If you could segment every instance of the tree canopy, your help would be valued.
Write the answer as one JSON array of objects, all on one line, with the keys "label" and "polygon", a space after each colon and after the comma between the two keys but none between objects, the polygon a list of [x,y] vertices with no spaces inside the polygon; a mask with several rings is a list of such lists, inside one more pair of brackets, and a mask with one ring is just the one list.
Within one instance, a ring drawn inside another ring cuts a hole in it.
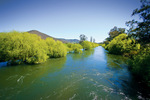
[{"label": "tree canopy", "polygon": [[117,28],[116,26],[110,30],[109,35],[109,36],[111,40],[120,34],[125,33],[125,28]]},{"label": "tree canopy", "polygon": [[128,33],[132,36],[136,37],[136,39],[138,39],[142,42],[150,42],[150,1],[148,0],[141,0],[141,4],[142,4],[139,10],[139,8],[138,8],[133,11],[132,16],[136,15],[140,15],[138,16],[143,20],[141,21],[136,21],[134,20],[126,22],[126,25],[130,27],[129,31]]},{"label": "tree canopy", "polygon": [[78,37],[80,37],[80,41],[86,41],[87,39],[87,37],[83,34],[82,34]]},{"label": "tree canopy", "polygon": [[119,54],[128,53],[132,51],[132,50],[136,50],[135,51],[140,49],[140,44],[136,43],[134,39],[130,38],[128,38],[127,34],[123,34],[125,33],[121,34],[114,38],[106,47],[106,50],[107,48],[109,52],[113,54]]}]

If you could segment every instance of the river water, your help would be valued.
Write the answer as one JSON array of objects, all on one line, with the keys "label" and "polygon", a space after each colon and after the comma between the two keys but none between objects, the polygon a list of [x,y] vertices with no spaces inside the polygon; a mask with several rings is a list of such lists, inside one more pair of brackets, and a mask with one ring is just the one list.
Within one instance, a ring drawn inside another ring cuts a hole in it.
[{"label": "river water", "polygon": [[89,51],[85,51],[81,54],[75,54],[71,53],[66,56],[68,57],[55,59],[50,59],[46,62],[42,64],[36,65],[22,65],[2,67],[0,69],[0,100],[117,100],[144,99],[133,81],[126,64],[127,59],[120,56],[112,55],[108,54],[102,47],[98,47]]}]

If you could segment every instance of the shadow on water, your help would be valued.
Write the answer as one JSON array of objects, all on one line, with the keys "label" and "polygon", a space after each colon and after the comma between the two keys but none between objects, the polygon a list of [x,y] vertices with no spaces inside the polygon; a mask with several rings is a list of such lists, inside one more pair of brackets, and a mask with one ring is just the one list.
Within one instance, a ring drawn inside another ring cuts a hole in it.
[{"label": "shadow on water", "polygon": [[113,86],[117,89],[122,89],[123,92],[122,93],[128,97],[132,97],[132,99],[140,99],[142,100],[150,98],[150,93],[148,89],[143,87],[144,86],[139,85],[139,84],[132,76],[132,75],[128,69],[128,67],[127,62],[129,58],[123,57],[118,55],[106,54],[107,64],[107,66],[109,70],[113,70],[114,73],[112,78],[108,79],[116,85]]},{"label": "shadow on water", "polygon": [[109,54],[106,54],[107,64],[108,67],[111,68],[119,69],[122,68],[121,65],[125,65],[127,61],[128,58],[123,57],[121,56]]}]

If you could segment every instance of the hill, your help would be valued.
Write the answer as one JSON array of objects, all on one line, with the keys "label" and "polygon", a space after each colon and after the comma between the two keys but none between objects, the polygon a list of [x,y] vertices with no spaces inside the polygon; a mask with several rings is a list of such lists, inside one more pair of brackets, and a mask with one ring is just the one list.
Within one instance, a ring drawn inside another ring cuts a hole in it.
[{"label": "hill", "polygon": [[43,39],[45,39],[49,37],[49,38],[53,38],[54,40],[58,40],[63,42],[64,43],[68,43],[68,41],[65,41],[65,38],[64,40],[55,38],[44,33],[40,32],[36,30],[29,30],[31,31],[27,31],[29,32],[27,33],[36,34],[42,38]]},{"label": "hill", "polygon": [[64,43],[79,43],[79,40],[77,39],[69,39],[59,38],[55,38],[44,33],[40,32],[36,30],[29,30],[31,31],[27,31],[29,32],[27,33],[36,34],[42,38],[43,39],[45,39],[49,37],[50,38],[52,38],[57,41],[58,40],[63,42]]}]

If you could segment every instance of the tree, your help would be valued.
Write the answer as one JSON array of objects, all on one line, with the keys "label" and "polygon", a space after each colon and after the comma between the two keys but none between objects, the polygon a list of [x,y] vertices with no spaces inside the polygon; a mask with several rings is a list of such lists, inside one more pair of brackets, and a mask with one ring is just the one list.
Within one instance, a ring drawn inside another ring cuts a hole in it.
[{"label": "tree", "polygon": [[111,40],[120,34],[125,33],[125,28],[117,28],[116,26],[110,30],[109,35],[109,36]]},{"label": "tree", "polygon": [[91,42],[87,41],[83,41],[81,44],[83,48],[83,49],[88,50],[92,48]]},{"label": "tree", "polygon": [[125,33],[121,34],[115,37],[106,47],[108,49],[109,53],[116,54],[130,53],[131,51],[135,50],[136,51],[140,49],[140,44],[136,44],[135,40],[131,38],[128,38],[127,34],[123,34]]},{"label": "tree", "polygon": [[82,34],[79,36],[80,38],[81,43],[82,41],[86,41],[87,39],[87,37],[83,34]]},{"label": "tree", "polygon": [[106,38],[104,42],[104,44],[108,45],[111,40],[112,40],[117,36],[123,33],[125,33],[125,28],[117,28],[115,25],[114,28],[111,29],[109,33],[109,37]]},{"label": "tree", "polygon": [[95,43],[95,39],[93,39],[93,43]]},{"label": "tree", "polygon": [[137,15],[139,15],[142,20],[141,22],[133,20],[128,22],[126,22],[126,25],[130,27],[129,32],[130,35],[133,36],[134,36],[142,42],[150,42],[150,38],[149,40],[150,36],[150,1],[148,0],[141,0],[142,5],[141,6],[139,10],[138,8],[133,11],[132,16]]},{"label": "tree", "polygon": [[48,57],[47,54],[47,46],[44,40],[43,40],[38,36],[34,34],[31,34],[26,32],[22,32],[12,31],[13,32],[4,33],[0,33],[0,61],[8,61],[12,64],[16,63],[17,62],[36,63],[40,63],[45,62]]},{"label": "tree", "polygon": [[92,36],[90,39],[90,42],[93,42]]}]

